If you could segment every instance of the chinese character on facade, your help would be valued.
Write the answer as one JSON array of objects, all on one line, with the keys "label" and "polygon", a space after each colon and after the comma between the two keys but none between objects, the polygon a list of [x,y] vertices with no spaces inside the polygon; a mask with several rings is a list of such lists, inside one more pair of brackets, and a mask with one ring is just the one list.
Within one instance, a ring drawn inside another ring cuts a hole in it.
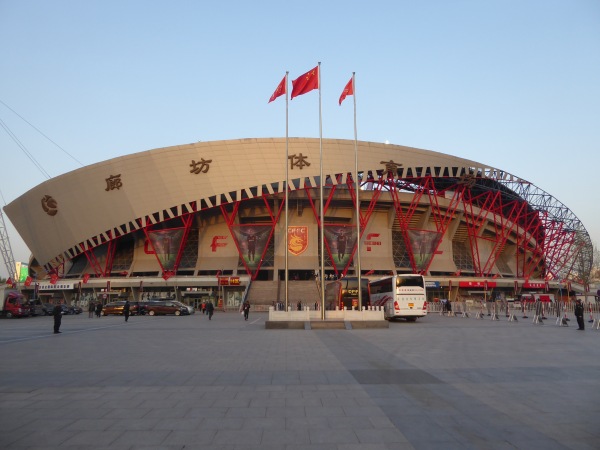
[{"label": "chinese character on facade", "polygon": [[474,187],[476,183],[476,179],[475,175],[471,174],[462,174],[460,178],[458,184],[464,185],[466,188],[470,189]]},{"label": "chinese character on facade", "polygon": [[294,154],[289,156],[288,158],[290,161],[290,169],[293,171],[294,167],[298,167],[301,171],[302,170],[304,166],[310,166],[310,164],[307,160],[308,156],[304,156],[301,152],[299,155]]},{"label": "chinese character on facade", "polygon": [[203,158],[198,162],[192,159],[192,163],[190,165],[191,168],[190,173],[198,174],[203,173],[207,173],[209,169],[209,164],[212,163],[212,160],[204,160]]},{"label": "chinese character on facade", "polygon": [[385,165],[385,171],[388,173],[393,173],[394,175],[397,174],[397,169],[403,165],[400,163],[396,163],[392,160],[388,161],[380,161],[380,165],[381,164]]},{"label": "chinese character on facade", "polygon": [[115,189],[119,189],[122,187],[121,174],[119,174],[114,176],[112,175],[110,176],[105,180],[107,184],[107,189],[106,187],[105,191],[110,191]]}]

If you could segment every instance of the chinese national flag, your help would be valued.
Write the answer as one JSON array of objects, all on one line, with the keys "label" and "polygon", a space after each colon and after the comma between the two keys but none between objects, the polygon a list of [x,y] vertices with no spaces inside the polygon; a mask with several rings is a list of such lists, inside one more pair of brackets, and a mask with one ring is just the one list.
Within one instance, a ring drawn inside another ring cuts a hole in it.
[{"label": "chinese national flag", "polygon": [[339,99],[339,105],[341,105],[344,100],[345,100],[346,96],[354,94],[353,89],[353,82],[352,77],[345,87]]},{"label": "chinese national flag", "polygon": [[28,275],[24,283],[25,286],[30,286],[32,282],[32,278],[29,276]]},{"label": "chinese national flag", "polygon": [[319,68],[317,65],[316,67],[292,81],[293,88],[291,96],[291,100],[292,99],[297,96],[305,94],[315,89],[319,89]]},{"label": "chinese national flag", "polygon": [[12,277],[11,279],[10,277],[6,280],[6,284],[10,287],[14,286],[13,285]]},{"label": "chinese national flag", "polygon": [[50,282],[53,286],[54,285],[58,282],[59,278],[58,275],[54,274],[52,274],[50,278]]},{"label": "chinese national flag", "polygon": [[284,77],[279,84],[274,92],[270,98],[269,103],[273,101],[280,96],[286,93],[286,78],[284,75]]},{"label": "chinese national flag", "polygon": [[91,274],[87,273],[83,275],[83,282],[84,284],[87,283],[90,277],[90,275]]}]

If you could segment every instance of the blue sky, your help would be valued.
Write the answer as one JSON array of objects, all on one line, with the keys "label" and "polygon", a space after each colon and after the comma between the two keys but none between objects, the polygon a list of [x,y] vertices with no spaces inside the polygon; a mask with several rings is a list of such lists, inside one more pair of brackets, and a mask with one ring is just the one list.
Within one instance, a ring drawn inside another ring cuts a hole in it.
[{"label": "blue sky", "polygon": [[[230,1],[0,0],[0,102],[0,119],[20,145],[0,126],[2,206],[47,179],[92,163],[135,152],[198,141],[285,136],[285,99],[268,104],[268,100],[287,70],[291,80],[322,62],[323,137],[353,139],[352,97],[339,107],[337,101],[353,70],[356,74],[358,139],[405,145],[459,156],[497,167],[530,181],[562,202],[580,219],[597,245],[600,241],[600,213],[597,175],[600,157],[600,0],[545,0],[301,1]],[[289,136],[319,137],[317,91],[290,101]],[[29,252],[5,215],[15,260],[28,261]]]}]

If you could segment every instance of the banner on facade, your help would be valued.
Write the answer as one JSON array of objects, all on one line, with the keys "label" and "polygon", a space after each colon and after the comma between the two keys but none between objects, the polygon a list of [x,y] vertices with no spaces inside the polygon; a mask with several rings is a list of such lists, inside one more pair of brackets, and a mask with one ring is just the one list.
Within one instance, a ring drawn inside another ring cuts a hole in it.
[{"label": "banner on facade", "polygon": [[355,225],[329,225],[325,224],[324,231],[327,247],[330,253],[331,260],[337,271],[343,270],[348,266],[356,244],[357,233]]},{"label": "banner on facade", "polygon": [[271,224],[260,225],[255,224],[251,225],[246,225],[232,226],[231,230],[237,243],[240,255],[247,267],[255,271],[259,266],[264,252],[269,242],[269,238],[273,228]]},{"label": "banner on facade", "polygon": [[178,229],[158,230],[152,231],[148,231],[148,238],[159,261],[164,272],[165,271],[171,271],[174,269],[181,245],[184,233],[184,229]]},{"label": "banner on facade", "polygon": [[426,269],[429,265],[440,240],[442,235],[438,231],[420,230],[408,230],[408,234],[413,255],[416,271],[420,271]]}]

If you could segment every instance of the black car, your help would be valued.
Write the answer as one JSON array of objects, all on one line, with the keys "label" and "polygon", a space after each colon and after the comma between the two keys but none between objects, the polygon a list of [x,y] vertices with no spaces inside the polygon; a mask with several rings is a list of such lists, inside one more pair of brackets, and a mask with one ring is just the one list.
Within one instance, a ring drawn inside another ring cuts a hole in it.
[{"label": "black car", "polygon": [[[48,315],[53,315],[53,310],[56,305],[54,304],[48,303],[44,303],[43,306],[44,314],[50,316]],[[61,304],[62,314],[66,315],[71,313],[69,308],[65,304]]]},{"label": "black car", "polygon": [[46,315],[46,311],[45,310],[44,305],[40,299],[32,299],[30,300],[29,301],[29,306],[31,313],[32,316],[42,315]]},{"label": "black car", "polygon": [[69,312],[67,313],[70,314],[81,314],[83,311],[81,307],[74,305],[70,305],[72,306],[67,307]]}]

